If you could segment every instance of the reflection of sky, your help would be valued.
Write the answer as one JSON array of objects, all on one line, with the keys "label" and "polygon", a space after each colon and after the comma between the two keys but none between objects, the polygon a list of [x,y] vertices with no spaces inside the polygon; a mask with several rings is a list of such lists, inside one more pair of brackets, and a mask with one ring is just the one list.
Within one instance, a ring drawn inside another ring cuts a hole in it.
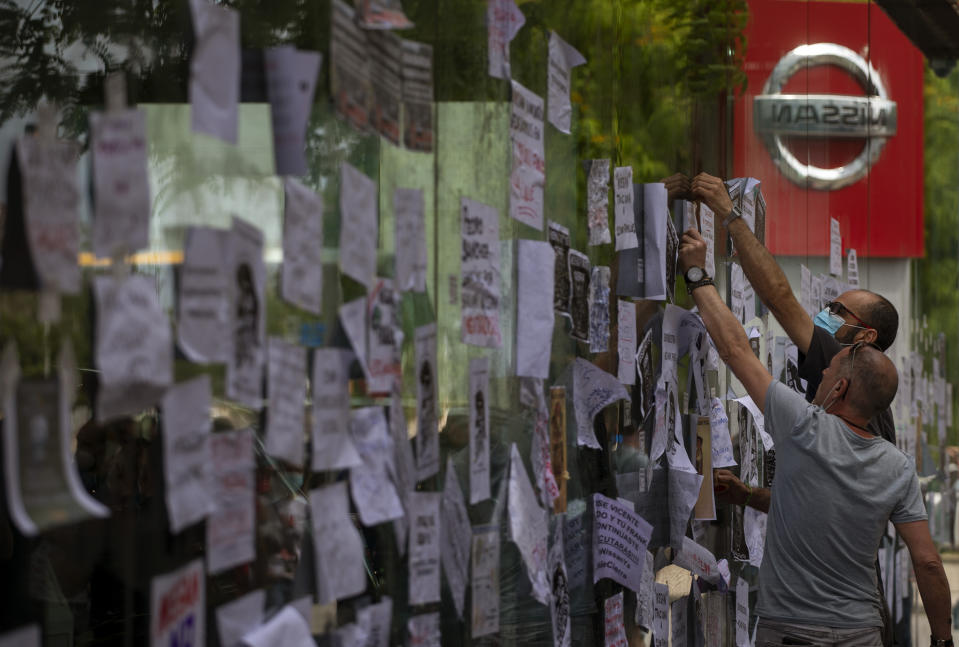
[{"label": "reflection of sky", "polygon": [[146,112],[149,147],[149,175],[153,205],[150,240],[150,251],[180,249],[185,227],[198,225],[228,229],[233,215],[252,223],[263,231],[268,262],[281,259],[283,194],[281,179],[275,176],[269,108],[267,104],[240,104],[238,120],[239,128],[236,146],[191,131],[189,104],[141,105]]}]

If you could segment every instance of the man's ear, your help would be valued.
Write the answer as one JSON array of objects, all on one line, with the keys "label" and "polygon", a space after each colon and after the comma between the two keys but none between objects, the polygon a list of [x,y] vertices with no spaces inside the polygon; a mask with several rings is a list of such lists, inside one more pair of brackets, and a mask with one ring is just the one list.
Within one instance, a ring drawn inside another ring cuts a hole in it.
[{"label": "man's ear", "polygon": [[850,382],[849,378],[843,377],[837,380],[832,390],[836,392],[838,399],[842,399],[847,393],[849,388]]},{"label": "man's ear", "polygon": [[862,330],[855,336],[854,341],[862,341],[869,344],[874,344],[878,337],[878,333],[875,329],[871,328],[866,329]]}]

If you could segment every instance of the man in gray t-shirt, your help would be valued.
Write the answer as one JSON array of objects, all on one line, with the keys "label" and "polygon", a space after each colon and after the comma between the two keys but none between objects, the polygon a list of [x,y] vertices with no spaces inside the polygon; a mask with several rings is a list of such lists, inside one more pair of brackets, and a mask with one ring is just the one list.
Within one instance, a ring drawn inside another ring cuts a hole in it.
[{"label": "man in gray t-shirt", "polygon": [[705,271],[706,243],[693,228],[683,234],[678,257],[687,285],[719,354],[765,414],[765,429],[773,436],[777,451],[777,467],[768,519],[765,554],[760,570],[758,647],[788,644],[857,647],[881,647],[879,604],[874,564],[884,526],[891,520],[910,551],[917,582],[931,630],[934,645],[951,645],[950,589],[939,555],[931,538],[914,468],[903,453],[868,430],[869,421],[892,401],[898,386],[898,375],[892,361],[873,345],[860,342],[839,351],[825,370],[812,403],[775,381],[750,348],[744,329],[725,304]]}]

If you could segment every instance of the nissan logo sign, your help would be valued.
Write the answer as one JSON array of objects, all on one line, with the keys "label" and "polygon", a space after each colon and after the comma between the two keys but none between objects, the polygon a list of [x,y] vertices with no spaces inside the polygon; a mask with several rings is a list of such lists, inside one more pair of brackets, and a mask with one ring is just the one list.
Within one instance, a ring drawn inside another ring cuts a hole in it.
[{"label": "nissan logo sign", "polygon": [[[897,104],[890,100],[877,71],[862,57],[848,48],[828,42],[798,46],[780,59],[763,88],[763,93],[754,98],[754,125],[780,171],[793,182],[820,190],[835,190],[852,184],[866,175],[869,169],[878,159],[887,138],[895,134],[897,125]],[[849,164],[833,168],[823,168],[803,163],[790,152],[782,140],[784,136],[839,138],[862,138],[865,142],[863,150]],[[781,90],[789,79],[800,70],[821,65],[833,65],[849,73],[864,90],[865,96],[822,94],[782,94]]]}]

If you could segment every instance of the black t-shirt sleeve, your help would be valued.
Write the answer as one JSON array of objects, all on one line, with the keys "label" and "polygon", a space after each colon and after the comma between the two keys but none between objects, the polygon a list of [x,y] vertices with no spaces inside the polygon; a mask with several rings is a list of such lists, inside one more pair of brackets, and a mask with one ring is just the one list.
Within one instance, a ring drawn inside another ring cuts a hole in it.
[{"label": "black t-shirt sleeve", "polygon": [[807,381],[806,400],[812,402],[822,378],[822,372],[830,363],[835,355],[841,350],[841,346],[829,332],[818,326],[814,325],[812,337],[806,354],[798,353],[799,377]]}]

